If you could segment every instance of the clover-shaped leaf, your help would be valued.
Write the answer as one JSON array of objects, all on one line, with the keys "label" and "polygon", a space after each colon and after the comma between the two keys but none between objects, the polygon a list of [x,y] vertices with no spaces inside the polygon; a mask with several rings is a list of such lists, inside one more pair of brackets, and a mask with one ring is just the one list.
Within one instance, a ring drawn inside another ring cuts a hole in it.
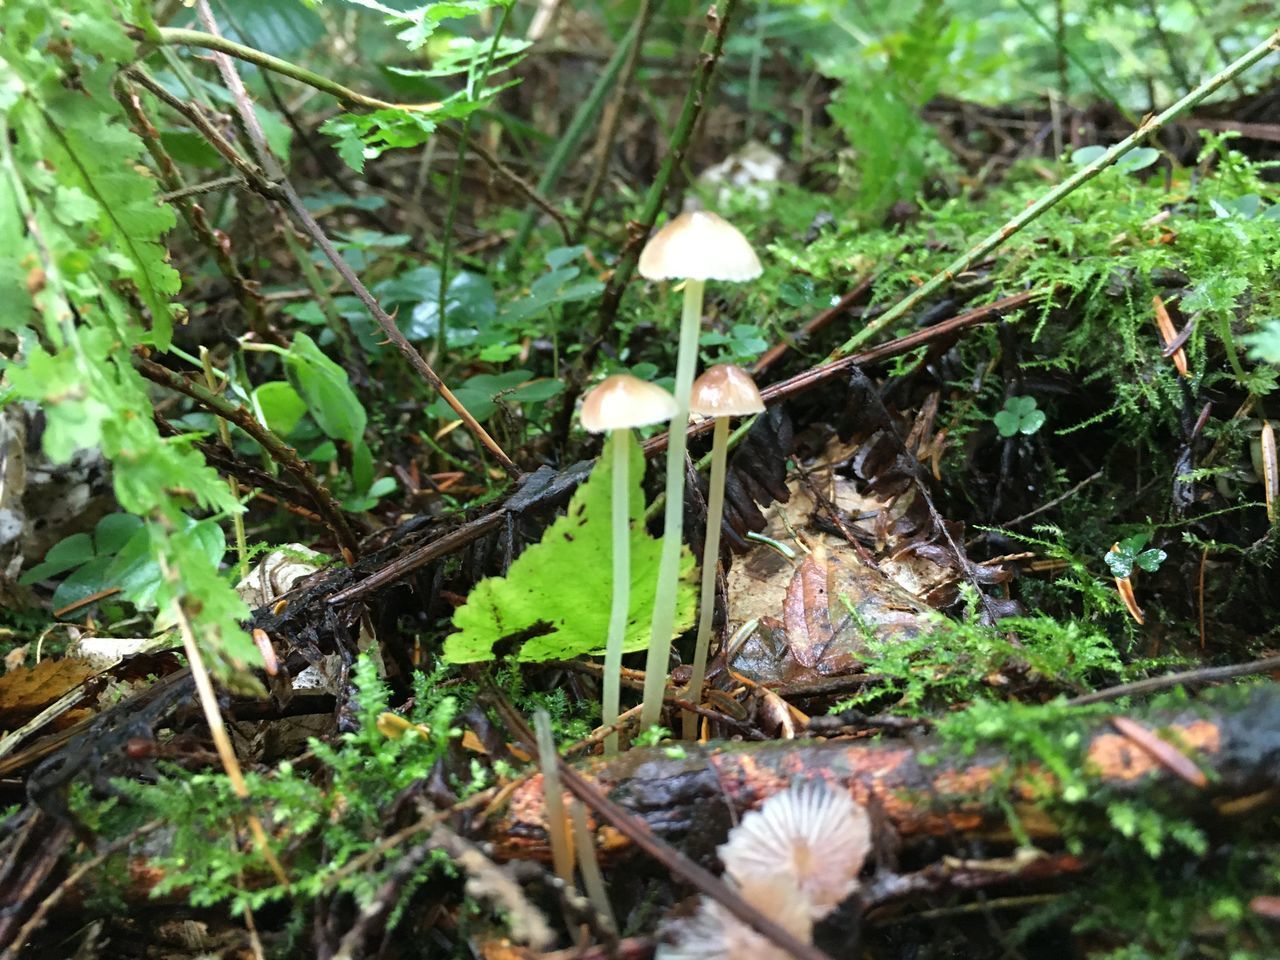
[{"label": "clover-shaped leaf", "polygon": [[1028,435],[1034,434],[1044,424],[1046,417],[1045,413],[1037,408],[1036,399],[1028,396],[1013,396],[1006,399],[1002,410],[995,414],[994,423],[1002,437],[1012,437],[1020,433]]},{"label": "clover-shaped leaf", "polygon": [[1118,542],[1105,554],[1104,558],[1114,577],[1121,579],[1129,577],[1135,566],[1146,572],[1155,572],[1168,555],[1161,549],[1143,549],[1150,537],[1150,533],[1139,533]]}]

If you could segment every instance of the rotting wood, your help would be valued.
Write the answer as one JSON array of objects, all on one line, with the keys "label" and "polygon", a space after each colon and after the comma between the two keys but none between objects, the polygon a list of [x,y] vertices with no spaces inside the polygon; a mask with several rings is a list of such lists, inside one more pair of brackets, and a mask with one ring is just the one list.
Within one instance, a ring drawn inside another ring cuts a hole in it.
[{"label": "rotting wood", "polygon": [[[592,758],[575,767],[621,808],[641,818],[654,833],[691,856],[708,858],[736,819],[797,779],[824,779],[844,789],[875,813],[884,829],[892,830],[905,849],[936,838],[1002,840],[1010,837],[1005,805],[1016,813],[1027,836],[1036,841],[1054,841],[1061,831],[1048,810],[1061,799],[1058,779],[1041,763],[1012,764],[994,748],[963,758],[934,737],[923,737],[909,741],[795,741],[682,745],[685,757],[673,760],[662,748],[636,749],[613,759]],[[1280,801],[1280,689],[1266,684],[1246,695],[1236,693],[1234,705],[1214,696],[1176,715],[1142,714],[1141,720],[1207,774],[1209,786],[1194,788],[1111,725],[1109,718],[1094,716],[1083,729],[1077,758],[1089,795],[1072,809],[1081,812],[1100,811],[1108,798],[1137,797],[1198,817],[1222,816],[1247,799],[1268,807]],[[548,857],[540,778],[535,776],[517,788],[488,824],[487,836],[497,855],[510,859]],[[595,834],[601,855],[624,855],[632,844],[606,826]]]}]

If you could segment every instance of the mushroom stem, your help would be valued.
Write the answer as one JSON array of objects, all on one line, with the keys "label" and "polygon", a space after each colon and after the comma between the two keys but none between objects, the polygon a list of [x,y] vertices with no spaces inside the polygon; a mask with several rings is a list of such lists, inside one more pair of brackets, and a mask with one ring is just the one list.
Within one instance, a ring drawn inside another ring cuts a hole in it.
[{"label": "mushroom stem", "polygon": [[[602,724],[609,727],[618,721],[620,706],[620,672],[630,604],[630,495],[629,472],[632,433],[628,428],[612,431],[609,440],[612,464],[612,565],[613,575],[611,615],[603,671]],[[604,753],[617,753],[619,737],[616,731],[607,735],[604,744]]]},{"label": "mushroom stem", "polygon": [[697,358],[705,280],[691,279],[686,281],[680,331],[674,396],[677,410],[670,424],[666,466],[666,498],[663,545],[654,604],[650,642],[646,662],[643,700],[640,723],[642,729],[656,724],[660,720],[672,634],[674,628],[682,537],[684,498],[684,467],[690,400]]},{"label": "mushroom stem", "polygon": [[[710,473],[702,565],[699,621],[689,689],[689,700],[696,704],[701,703],[701,692],[705,678],[714,608],[722,522],[729,429],[729,417],[716,417],[714,423],[711,469]],[[689,740],[696,739],[698,716],[689,710],[683,714],[683,738]]]}]

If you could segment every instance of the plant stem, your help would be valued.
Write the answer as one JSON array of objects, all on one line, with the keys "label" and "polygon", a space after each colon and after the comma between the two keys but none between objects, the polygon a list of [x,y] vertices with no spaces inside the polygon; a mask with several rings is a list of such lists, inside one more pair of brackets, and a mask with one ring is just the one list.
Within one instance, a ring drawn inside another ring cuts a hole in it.
[{"label": "plant stem", "polygon": [[543,777],[547,829],[552,851],[555,872],[569,890],[574,888],[573,854],[558,765],[559,755],[555,747],[549,714],[540,708],[534,715],[534,722],[539,764]]},{"label": "plant stem", "polygon": [[[603,673],[602,706],[602,725],[609,726],[616,724],[619,716],[621,664],[630,604],[630,525],[631,513],[629,473],[630,457],[633,440],[630,429],[613,431],[609,438],[612,460],[612,559],[613,577],[611,614]],[[618,734],[615,730],[604,740],[604,753],[612,754],[618,751]]]},{"label": "plant stem", "polygon": [[856,333],[831,353],[825,362],[829,363],[845,356],[904,316],[909,311],[997,248],[1087,181],[1093,178],[1148,137],[1269,54],[1280,50],[1280,29],[1267,39],[1158,115],[1146,119],[1132,134],[1113,146],[1095,161],[1085,166],[993,233],[983,239],[874,321]]},{"label": "plant stem", "polygon": [[[436,339],[437,361],[443,363],[447,358],[447,315],[449,274],[452,257],[452,240],[461,190],[461,181],[475,113],[470,111],[463,121],[460,138],[457,143],[457,158],[450,177],[447,209],[441,246],[439,274],[437,314],[437,335]],[[468,97],[474,99],[476,89],[482,92],[485,88],[499,43],[507,24],[514,4],[508,3],[504,7],[490,43],[486,59],[474,85],[469,75],[467,87]]]},{"label": "plant stem", "polygon": [[670,645],[674,629],[683,527],[684,475],[690,400],[697,359],[705,280],[686,280],[680,330],[674,395],[676,411],[671,423],[666,465],[666,500],[663,543],[652,620],[652,629],[646,664],[641,727],[646,728],[657,723],[660,717],[667,672]]},{"label": "plant stem", "polygon": [[[592,88],[572,118],[547,161],[537,185],[538,192],[546,197],[555,188],[567,163],[579,156],[578,147],[599,110],[606,96],[616,81],[639,34],[640,24],[638,19],[630,27]],[[510,263],[524,251],[535,222],[535,211],[529,210],[524,214],[514,240],[510,244],[506,258]]]},{"label": "plant stem", "polygon": [[[135,34],[140,39],[170,45],[175,44],[199,47],[226,54],[291,78],[333,96],[343,103],[376,110],[385,109],[430,112],[439,107],[435,103],[413,104],[393,103],[362,94],[298,65],[213,33],[181,28],[161,27],[155,36]],[[480,144],[472,143],[471,150],[486,164],[533,203],[537,205],[556,222],[567,242],[571,234],[567,218],[538,193],[535,188],[503,163],[498,157]],[[456,143],[461,139],[461,132],[445,124],[440,124],[436,131]]]},{"label": "plant stem", "polygon": [[[699,621],[688,698],[695,704],[701,703],[701,691],[705,678],[714,608],[724,499],[724,491],[729,433],[729,417],[715,417],[702,566]],[[698,718],[693,712],[685,712],[683,716],[683,737],[689,740],[696,739]]]},{"label": "plant stem", "polygon": [[608,328],[616,313],[622,296],[637,266],[641,249],[661,210],[674,171],[683,164],[685,156],[694,135],[698,118],[706,102],[714,72],[722,52],[727,31],[738,0],[724,0],[723,4],[713,7],[708,14],[708,31],[701,46],[693,79],[669,142],[668,152],[646,195],[642,211],[634,224],[629,227],[630,237],[622,251],[612,277],[602,297],[592,330],[597,333]]},{"label": "plant stem", "polygon": [[[243,579],[249,575],[249,565],[245,527],[242,511],[232,514],[233,526],[238,563],[238,578]],[[217,381],[209,350],[205,345],[200,346],[200,359],[206,385],[211,393],[216,393],[218,389]],[[230,455],[234,456],[234,450],[228,425],[226,419],[218,418],[216,422],[219,438]],[[228,476],[227,480],[232,497],[239,501],[239,486],[235,476]]]}]

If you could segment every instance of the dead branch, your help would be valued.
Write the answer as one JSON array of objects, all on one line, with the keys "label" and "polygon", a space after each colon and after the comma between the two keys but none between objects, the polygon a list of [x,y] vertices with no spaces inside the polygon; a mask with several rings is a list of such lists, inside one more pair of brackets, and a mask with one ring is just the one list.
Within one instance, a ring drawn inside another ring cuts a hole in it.
[{"label": "dead branch", "polygon": [[[993,747],[966,757],[933,736],[909,741],[782,741],[757,744],[727,743],[683,746],[684,758],[674,759],[664,748],[636,749],[613,759],[594,758],[575,765],[581,776],[622,809],[642,820],[654,834],[691,856],[707,858],[741,815],[798,779],[824,779],[849,791],[858,802],[878,813],[883,830],[892,832],[905,849],[944,836],[957,842],[1010,839],[1010,809],[1027,837],[1051,842],[1062,835],[1052,811],[1063,804],[1061,780],[1042,762],[1015,762]],[[1280,689],[1261,685],[1246,694],[1236,690],[1221,692],[1174,716],[1137,713],[1133,718],[1204,771],[1209,784],[1201,789],[1186,781],[1141,743],[1117,731],[1110,719],[1082,713],[1079,746],[1069,752],[1087,788],[1087,798],[1072,807],[1074,814],[1103,813],[1107,800],[1129,796],[1204,820],[1275,804],[1280,798]],[[541,777],[534,777],[516,789],[488,826],[487,835],[499,856],[548,859]],[[632,850],[632,842],[613,829],[596,825],[596,840],[601,856],[620,856]]]}]

